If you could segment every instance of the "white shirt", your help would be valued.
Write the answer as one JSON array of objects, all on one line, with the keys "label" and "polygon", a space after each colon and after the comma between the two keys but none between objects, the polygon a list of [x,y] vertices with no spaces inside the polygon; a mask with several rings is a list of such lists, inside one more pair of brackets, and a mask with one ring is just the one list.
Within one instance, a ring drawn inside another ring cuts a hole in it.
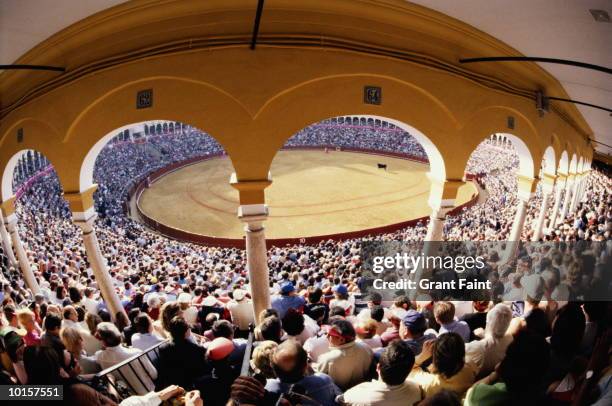
[{"label": "white shirt", "polygon": [[227,307],[230,313],[232,320],[233,324],[237,325],[240,330],[248,330],[250,324],[255,322],[254,313],[253,303],[245,298],[239,302],[233,301],[229,302],[226,307]]},{"label": "white shirt", "polygon": [[345,404],[352,406],[371,406],[375,405],[386,406],[411,406],[423,399],[422,392],[418,384],[410,380],[406,380],[403,384],[392,386],[388,385],[380,380],[375,380],[368,382],[364,382],[355,386],[347,391],[342,395]]},{"label": "white shirt", "polygon": [[[127,365],[121,368],[122,375],[117,372],[114,373],[116,379],[126,381],[140,396],[154,390],[155,386],[153,382],[157,377],[157,372],[155,368],[151,363],[146,356],[140,358],[145,369],[144,370],[139,361],[135,361],[132,365],[138,376],[135,375],[131,368]],[[115,347],[110,347],[100,351],[96,352],[94,358],[100,365],[102,369],[107,369],[137,354],[142,353],[142,351],[136,348],[127,348],[119,345]],[[140,380],[144,381],[144,387],[143,385]]]},{"label": "white shirt", "polygon": [[505,356],[507,348],[514,338],[510,335],[506,335],[500,339],[497,339],[488,334],[481,340],[473,341],[466,344],[465,347],[465,362],[469,362],[473,364],[477,367],[477,376],[482,376],[487,375],[493,371],[498,363],[502,361]]},{"label": "white shirt", "polygon": [[144,334],[138,333],[134,333],[131,339],[133,347],[144,351],[150,348],[156,344],[160,342],[164,341],[164,339],[154,334],[150,333]]},{"label": "white shirt", "polygon": [[98,303],[96,300],[89,298],[85,297],[87,298],[83,298],[81,302],[85,308],[88,313],[96,315],[97,313]]},{"label": "white shirt", "polygon": [[304,350],[306,351],[309,357],[313,362],[317,362],[319,357],[323,354],[328,352],[330,346],[327,338],[324,334],[323,336],[317,337],[317,336],[307,339],[303,345]]}]

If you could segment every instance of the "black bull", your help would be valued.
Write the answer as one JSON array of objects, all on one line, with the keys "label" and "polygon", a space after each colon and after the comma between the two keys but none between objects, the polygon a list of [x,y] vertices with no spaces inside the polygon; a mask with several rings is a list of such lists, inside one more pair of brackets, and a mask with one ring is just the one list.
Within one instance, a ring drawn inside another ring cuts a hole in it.
[{"label": "black bull", "polygon": [[378,169],[382,169],[387,170],[387,164],[377,163],[377,167]]}]

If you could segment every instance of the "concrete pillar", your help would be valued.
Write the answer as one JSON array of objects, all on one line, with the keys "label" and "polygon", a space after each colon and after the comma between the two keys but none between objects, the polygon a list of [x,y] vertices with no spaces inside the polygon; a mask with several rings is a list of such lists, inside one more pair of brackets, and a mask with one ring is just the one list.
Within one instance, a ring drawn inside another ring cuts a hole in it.
[{"label": "concrete pillar", "polygon": [[40,293],[40,288],[33,271],[19,235],[17,224],[17,218],[14,212],[13,203],[14,205],[14,197],[2,204],[2,212],[4,220],[4,224],[10,235],[16,254],[19,267],[27,287],[29,288],[33,295]]},{"label": "concrete pillar", "polygon": [[[239,206],[239,217],[241,221],[245,223],[247,268],[249,275],[249,279],[256,321],[261,312],[270,307],[270,297],[269,274],[267,263],[267,252],[264,228],[263,223],[267,217],[267,207],[264,205]],[[264,206],[262,207],[252,207],[254,206]]]},{"label": "concrete pillar", "polygon": [[273,182],[269,173],[266,180],[257,180],[239,181],[235,173],[230,177],[230,184],[239,191],[240,205],[238,211],[238,218],[245,224],[247,268],[249,275],[249,281],[256,322],[259,315],[263,310],[270,308],[270,297],[269,274],[267,262],[267,252],[264,228],[263,224],[268,215],[268,208],[265,204],[265,198],[264,189]]},{"label": "concrete pillar", "polygon": [[567,176],[563,174],[558,174],[555,187],[556,189],[555,200],[551,214],[550,220],[548,224],[548,229],[552,231],[555,227],[559,218],[559,210],[561,203],[562,193],[565,187]]},{"label": "concrete pillar", "polygon": [[509,259],[517,253],[520,242],[520,240],[526,217],[528,205],[531,198],[534,194],[539,179],[530,178],[518,174],[518,204],[510,234],[508,239],[509,243],[507,251],[507,259]]},{"label": "concrete pillar", "polygon": [[553,175],[544,174],[541,185],[542,189],[542,203],[538,217],[535,223],[533,236],[531,240],[537,242],[542,238],[546,221],[546,217],[550,201],[550,197],[552,196],[554,182],[556,177]]},{"label": "concrete pillar", "polygon": [[10,237],[5,226],[4,219],[0,215],[0,237],[2,244],[3,249],[9,261],[10,265],[17,266],[18,262],[15,256],[13,251]]},{"label": "concrete pillar", "polygon": [[568,214],[569,207],[571,202],[573,189],[575,180],[575,174],[569,174],[566,182],[565,189],[565,195],[559,222],[563,222]]},{"label": "concrete pillar", "polygon": [[65,193],[64,196],[70,206],[73,216],[73,223],[78,226],[82,231],[82,237],[87,256],[88,261],[95,277],[96,283],[109,312],[114,320],[119,312],[126,314],[124,309],[117,294],[108,270],[107,262],[101,252],[95,231],[94,224],[97,214],[94,209],[93,200],[93,194],[98,186],[96,184],[89,189],[82,193],[75,192],[71,193]]},{"label": "concrete pillar", "polygon": [[582,176],[578,174],[574,183],[573,190],[572,201],[571,199],[569,211],[570,213],[574,213],[576,209],[580,199],[579,191],[582,180]]},{"label": "concrete pillar", "polygon": [[125,311],[116,292],[111,278],[108,269],[106,261],[101,252],[94,227],[94,221],[98,214],[94,213],[86,219],[73,212],[73,222],[81,228],[83,241],[87,254],[87,258],[96,280],[97,286],[101,293],[103,299],[114,321],[117,314],[121,312],[125,314]]}]

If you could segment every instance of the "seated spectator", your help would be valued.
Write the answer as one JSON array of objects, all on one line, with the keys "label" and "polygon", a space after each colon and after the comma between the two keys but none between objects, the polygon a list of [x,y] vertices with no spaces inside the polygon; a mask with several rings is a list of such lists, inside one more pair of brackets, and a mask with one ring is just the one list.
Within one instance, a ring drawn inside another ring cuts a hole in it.
[{"label": "seated spectator", "polygon": [[370,308],[370,312],[371,319],[375,321],[377,326],[376,330],[376,334],[380,336],[390,327],[390,323],[386,321],[387,317],[384,316],[387,314],[391,315],[391,312],[379,305],[375,305]]},{"label": "seated spectator", "polygon": [[256,329],[255,333],[256,339],[261,341],[266,340],[273,341],[279,343],[281,342],[282,330],[281,323],[278,317],[272,316],[264,319]]},{"label": "seated spectator", "polygon": [[251,366],[255,373],[263,375],[267,380],[275,377],[272,367],[272,356],[278,346],[278,343],[271,341],[262,341],[253,349],[252,358],[250,362]]},{"label": "seated spectator", "polygon": [[413,352],[413,353],[417,355],[421,353],[423,344],[426,341],[437,338],[432,334],[425,334],[427,327],[425,316],[420,312],[411,309],[406,312],[400,324],[399,337],[407,343]]},{"label": "seated spectator", "polygon": [[[415,365],[410,377],[422,387],[428,397],[441,390],[446,389],[456,392],[461,397],[473,383],[476,375],[476,366],[465,362],[465,344],[461,336],[456,333],[450,332],[442,335],[435,340],[427,341],[423,347],[422,353],[417,356],[415,361]],[[433,360],[428,370],[422,370],[420,366],[430,358]]]},{"label": "seated spectator", "polygon": [[178,385],[188,390],[192,389],[194,383],[196,379],[203,376],[209,369],[205,359],[206,350],[193,342],[189,339],[190,333],[190,327],[182,317],[174,317],[170,323],[170,332],[171,340],[159,347],[159,378],[156,387],[161,388],[170,385]]},{"label": "seated spectator", "polygon": [[58,315],[54,314],[47,314],[44,320],[44,325],[45,333],[42,335],[40,345],[52,348],[56,351],[58,359],[61,363],[64,358],[64,353],[65,347],[62,342],[60,336],[60,332],[62,321]]},{"label": "seated spectator", "polygon": [[93,357],[89,357],[87,356],[83,347],[83,339],[80,331],[72,327],[66,327],[61,329],[60,335],[62,342],[69,353],[73,361],[79,364],[80,368],[80,374],[87,375],[94,374],[102,370],[100,366]]},{"label": "seated spectator", "polygon": [[440,335],[450,332],[454,332],[458,334],[462,337],[465,343],[469,342],[471,332],[469,327],[465,321],[455,321],[455,307],[453,303],[444,301],[435,303],[434,308],[434,315],[436,322],[440,325],[439,334]]},{"label": "seated spectator", "polygon": [[381,335],[381,340],[384,346],[385,346],[392,341],[400,337],[400,332],[402,321],[407,312],[407,311],[401,308],[397,308],[392,310],[389,317],[390,326]]},{"label": "seated spectator", "polygon": [[308,358],[306,352],[299,343],[293,340],[287,340],[279,345],[272,356],[272,368],[276,376],[274,379],[267,379],[265,389],[271,394],[277,397],[288,392],[293,387],[298,386],[303,388],[306,396],[325,406],[336,404],[335,398],[342,393],[331,377],[321,372],[316,372],[313,374],[307,374],[308,364]]},{"label": "seated spectator", "polygon": [[[137,354],[143,353],[138,349],[125,347],[121,345],[121,334],[118,329],[114,324],[107,322],[103,322],[98,325],[96,336],[102,343],[103,349],[95,353],[94,359],[100,365],[102,369],[107,369]],[[120,369],[121,375],[118,370],[114,376],[120,380],[124,380],[137,394],[143,395],[153,390],[154,386],[153,382],[158,376],[157,371],[146,356],[139,358],[143,363],[137,362],[133,363],[132,368],[125,366]]]},{"label": "seated spectator", "polygon": [[361,383],[348,390],[341,397],[344,404],[350,405],[369,406],[375,405],[386,406],[413,406],[423,399],[424,395],[418,384],[410,380],[406,379],[413,368],[415,357],[408,345],[403,340],[395,340],[385,348],[380,358],[377,368],[379,379]]},{"label": "seated spectator", "polygon": [[302,313],[305,305],[305,301],[303,297],[296,295],[295,290],[294,284],[288,281],[281,285],[280,295],[274,298],[271,303],[272,308],[277,311],[280,319],[282,319],[290,308],[292,308]]},{"label": "seated spectator", "polygon": [[241,289],[236,289],[232,291],[233,300],[229,302],[226,306],[230,313],[233,324],[237,326],[238,330],[243,334],[249,330],[249,326],[255,323],[254,311],[252,301],[246,296],[246,292]]},{"label": "seated spectator", "polygon": [[357,341],[365,344],[372,349],[376,349],[382,347],[382,341],[380,337],[376,333],[377,325],[375,321],[371,319],[368,319],[359,321],[355,329],[357,336]]},{"label": "seated spectator", "polygon": [[316,369],[320,372],[324,373],[330,376],[339,388],[344,390],[349,388],[368,379],[371,375],[372,369],[373,355],[370,348],[355,341],[355,331],[351,323],[345,320],[334,320],[330,325],[327,334],[328,340],[330,344],[330,351],[319,356]]},{"label": "seated spectator", "polygon": [[320,325],[327,323],[329,315],[329,305],[321,301],[323,292],[319,287],[310,287],[308,294],[308,302],[304,308],[304,314],[310,317]]},{"label": "seated spectator", "polygon": [[42,330],[38,325],[35,320],[34,314],[31,310],[27,309],[22,309],[17,312],[17,318],[21,326],[25,329],[27,333],[23,338],[27,346],[39,345],[41,341]]},{"label": "seated spectator", "polygon": [[331,300],[329,304],[330,308],[337,307],[335,306],[341,307],[344,311],[346,316],[352,316],[354,312],[355,305],[355,301],[354,296],[349,294],[347,286],[342,284],[339,284],[333,287],[334,299]]},{"label": "seated spectator", "polygon": [[305,326],[305,316],[294,309],[289,309],[286,313],[282,321],[282,327],[285,332],[285,336],[283,336],[282,340],[293,339],[297,340],[300,344],[304,344],[307,339],[316,335],[317,331],[310,326]]},{"label": "seated spectator", "polygon": [[192,299],[190,293],[183,292],[178,296],[177,301],[179,303],[182,315],[189,325],[193,327],[197,323],[198,311],[196,307],[191,304]]},{"label": "seated spectator", "polygon": [[144,351],[165,340],[153,333],[153,323],[147,313],[141,313],[135,317],[134,322],[135,333],[132,336],[132,346],[143,351]]},{"label": "seated spectator", "polygon": [[550,337],[550,366],[544,377],[544,384],[548,386],[555,381],[562,380],[567,374],[576,356],[578,356],[586,324],[586,319],[583,311],[578,303],[572,302],[559,309],[552,325],[552,334]]},{"label": "seated spectator", "polygon": [[204,394],[206,405],[219,406],[225,406],[230,396],[231,385],[240,373],[240,367],[231,362],[230,357],[235,350],[233,341],[224,337],[220,337],[214,339],[208,346],[206,357],[211,371],[202,378],[197,379],[196,386],[199,391]]},{"label": "seated spectator", "polygon": [[474,333],[477,331],[481,331],[484,332],[486,325],[487,312],[489,308],[490,301],[487,300],[483,301],[473,301],[472,305],[474,312],[465,314],[459,320],[466,322],[470,329],[470,341],[482,338],[482,336],[478,336]]},{"label": "seated spectator", "polygon": [[505,355],[507,347],[512,341],[512,336],[506,333],[512,319],[512,312],[509,306],[499,303],[487,313],[487,319],[484,339],[467,343],[465,347],[466,361],[474,364],[477,368],[477,375],[482,376],[490,374]]},{"label": "seated spectator", "polygon": [[486,378],[480,381],[467,391],[464,406],[528,405],[541,405],[546,404],[543,394],[544,386],[542,386],[544,375],[549,365],[550,355],[549,346],[544,338],[530,331],[521,331],[507,348],[506,355],[497,369]]}]

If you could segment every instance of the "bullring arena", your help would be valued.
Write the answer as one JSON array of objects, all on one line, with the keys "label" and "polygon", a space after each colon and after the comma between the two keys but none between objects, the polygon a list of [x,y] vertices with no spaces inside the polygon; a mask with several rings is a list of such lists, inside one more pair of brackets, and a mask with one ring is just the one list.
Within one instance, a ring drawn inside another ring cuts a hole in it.
[{"label": "bullring arena", "polygon": [[[272,239],[296,239],[315,236],[331,236],[341,233],[360,231],[365,235],[367,230],[401,223],[396,229],[403,227],[411,220],[427,217],[430,211],[427,201],[431,182],[427,176],[429,164],[396,156],[331,150],[281,150],[274,159],[271,170],[275,182],[266,190],[266,199],[270,212],[266,225],[266,235]],[[170,227],[200,235],[241,240],[244,226],[234,218],[239,205],[238,192],[227,182],[232,170],[231,163],[225,155],[204,160],[172,171],[157,179],[139,195],[138,205],[142,214],[155,221]],[[469,181],[460,188],[457,205],[461,206],[476,197],[477,188]],[[377,168],[378,163],[387,164],[387,169]]]},{"label": "bullring arena", "polygon": [[612,406],[612,132],[611,1],[379,0],[0,0],[0,405],[16,400],[58,400],[66,406],[565,406]]}]

